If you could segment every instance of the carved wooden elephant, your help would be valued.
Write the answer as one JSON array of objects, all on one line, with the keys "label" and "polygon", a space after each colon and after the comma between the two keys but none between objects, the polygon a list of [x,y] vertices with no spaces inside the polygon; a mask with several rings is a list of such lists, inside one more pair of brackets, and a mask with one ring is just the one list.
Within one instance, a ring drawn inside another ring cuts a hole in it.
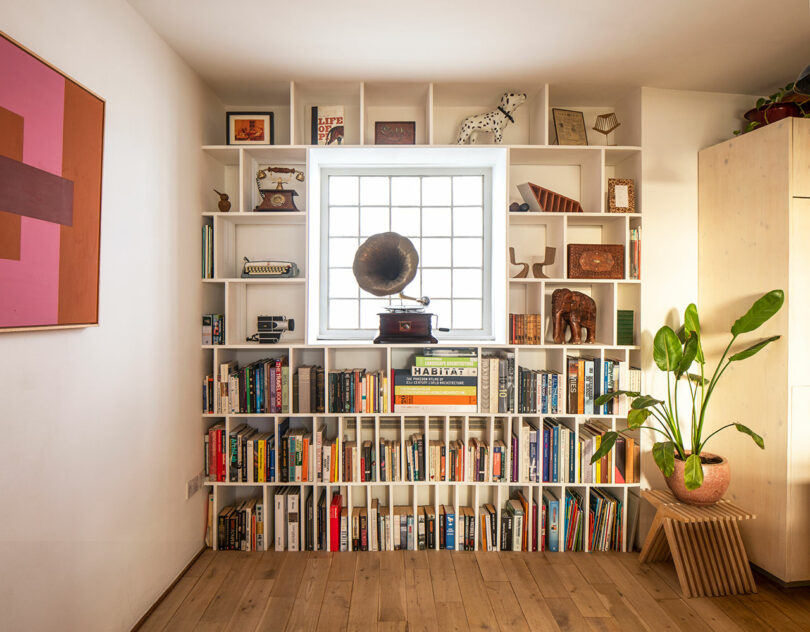
[{"label": "carved wooden elephant", "polygon": [[[580,292],[564,288],[553,291],[552,296],[553,340],[556,345],[564,343],[566,326],[571,328],[571,344],[594,343],[596,335],[596,321],[597,311],[595,301],[590,297]],[[582,327],[587,329],[587,339],[582,341]]]}]

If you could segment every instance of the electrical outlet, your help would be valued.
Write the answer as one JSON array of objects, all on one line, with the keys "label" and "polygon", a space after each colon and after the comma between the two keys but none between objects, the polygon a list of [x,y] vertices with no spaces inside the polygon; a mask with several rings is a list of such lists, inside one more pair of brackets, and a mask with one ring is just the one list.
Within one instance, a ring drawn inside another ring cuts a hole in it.
[{"label": "electrical outlet", "polygon": [[187,482],[186,491],[186,500],[190,499],[194,495],[201,489],[203,485],[204,475],[204,471],[200,471],[199,473]]}]

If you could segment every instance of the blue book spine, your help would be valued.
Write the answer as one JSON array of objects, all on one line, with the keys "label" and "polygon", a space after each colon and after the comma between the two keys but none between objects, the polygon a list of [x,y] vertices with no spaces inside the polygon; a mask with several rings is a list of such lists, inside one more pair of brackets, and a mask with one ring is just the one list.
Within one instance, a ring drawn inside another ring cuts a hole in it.
[{"label": "blue book spine", "polygon": [[269,470],[270,468],[269,476],[267,480],[274,482],[276,481],[275,472],[275,442],[272,438],[271,440],[267,441],[269,456]]},{"label": "blue book spine", "polygon": [[548,527],[549,540],[548,545],[551,552],[559,552],[559,501],[556,499],[550,499],[548,503],[548,511],[549,529]]},{"label": "blue book spine", "polygon": [[541,408],[539,412],[543,414],[548,414],[548,379],[549,375],[546,373],[541,374]]},{"label": "blue book spine", "polygon": [[550,430],[547,428],[543,428],[543,482],[550,482],[550,465],[549,461],[550,447]]},{"label": "blue book spine", "polygon": [[447,513],[446,516],[446,535],[445,539],[446,543],[446,548],[451,550],[455,550],[455,515],[452,513]]},{"label": "blue book spine", "polygon": [[559,412],[558,407],[558,376],[556,373],[551,376],[552,380],[551,399],[551,414],[556,414]]},{"label": "blue book spine", "polygon": [[558,461],[559,447],[559,427],[554,425],[553,430],[551,450],[552,454],[552,482],[560,482],[559,475],[559,465]]},{"label": "blue book spine", "polygon": [[569,435],[569,456],[568,460],[569,464],[569,475],[568,482],[577,482],[576,475],[576,441],[575,435],[572,431]]}]

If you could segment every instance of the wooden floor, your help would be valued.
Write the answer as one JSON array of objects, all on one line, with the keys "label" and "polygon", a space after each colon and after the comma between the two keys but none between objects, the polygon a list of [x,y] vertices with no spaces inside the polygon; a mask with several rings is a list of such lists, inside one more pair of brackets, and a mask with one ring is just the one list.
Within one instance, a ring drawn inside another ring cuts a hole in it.
[{"label": "wooden floor", "polygon": [[274,553],[214,552],[207,549],[142,625],[141,631],[224,630],[438,630],[651,630],[720,631],[810,630],[810,588],[784,589],[757,575],[758,594],[736,597],[682,599],[672,563],[639,564],[637,554],[585,553],[485,553],[434,551],[375,553]]}]

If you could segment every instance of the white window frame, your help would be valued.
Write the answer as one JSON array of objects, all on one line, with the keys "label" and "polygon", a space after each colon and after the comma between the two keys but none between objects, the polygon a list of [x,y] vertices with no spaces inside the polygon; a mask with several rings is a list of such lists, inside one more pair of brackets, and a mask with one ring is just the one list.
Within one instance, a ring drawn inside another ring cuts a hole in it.
[{"label": "white window frame", "polygon": [[[484,246],[483,261],[485,272],[482,299],[487,306],[482,315],[482,330],[459,330],[455,332],[433,332],[441,340],[504,343],[506,335],[506,315],[503,307],[508,297],[506,283],[506,150],[500,147],[418,148],[341,147],[341,148],[308,148],[308,245],[307,340],[309,344],[371,341],[376,335],[376,330],[328,330],[325,299],[327,295],[328,263],[321,246],[324,239],[328,239],[326,178],[332,175],[484,175]],[[437,323],[443,328],[451,323]]]}]

